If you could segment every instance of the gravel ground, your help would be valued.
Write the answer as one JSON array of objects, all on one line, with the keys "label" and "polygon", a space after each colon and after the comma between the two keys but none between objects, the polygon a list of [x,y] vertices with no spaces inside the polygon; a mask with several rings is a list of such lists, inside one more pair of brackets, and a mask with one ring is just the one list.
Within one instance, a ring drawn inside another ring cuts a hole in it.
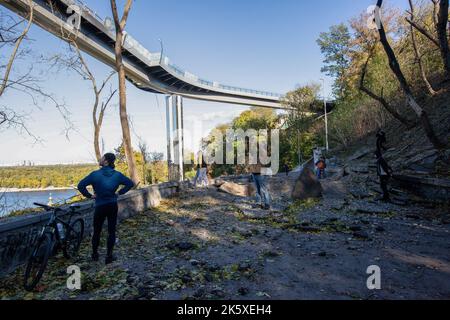
[{"label": "gravel ground", "polygon": [[[269,212],[255,208],[254,201],[219,192],[214,187],[197,190],[188,190],[176,197],[166,201],[157,209],[141,214],[119,225],[119,243],[116,251],[117,261],[108,266],[90,261],[90,242],[85,240],[78,261],[68,261],[60,256],[53,257],[41,283],[34,293],[27,293],[20,287],[23,270],[19,270],[8,278],[0,281],[0,298],[5,299],[144,299],[240,299],[423,299],[450,299],[450,226],[448,222],[448,213],[438,208],[425,208],[410,204],[382,204],[373,199],[377,194],[353,195],[347,191],[347,185],[354,187],[355,183],[342,178],[342,181],[324,181],[325,197],[320,201],[290,202],[286,194],[276,198],[274,208]],[[66,287],[66,267],[77,264],[82,270],[82,288],[78,291],[69,291]],[[367,268],[373,264],[381,268],[381,290],[367,289]]]}]

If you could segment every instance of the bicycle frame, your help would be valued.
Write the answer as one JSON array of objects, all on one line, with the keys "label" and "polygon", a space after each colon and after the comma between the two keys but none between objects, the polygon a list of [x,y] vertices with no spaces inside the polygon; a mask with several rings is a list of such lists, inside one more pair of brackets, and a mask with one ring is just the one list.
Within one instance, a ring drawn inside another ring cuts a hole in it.
[{"label": "bicycle frame", "polygon": [[49,232],[53,235],[55,235],[55,237],[56,243],[61,244],[63,240],[61,237],[61,235],[57,226],[58,224],[62,224],[65,230],[68,231],[73,227],[71,227],[71,223],[73,216],[74,215],[70,215],[68,222],[63,221],[63,220],[58,217],[58,212],[64,212],[62,209],[58,208],[51,208],[52,207],[36,204],[44,208],[50,209],[52,209],[52,213],[50,218],[46,225],[44,225],[40,235],[42,236],[45,232]]},{"label": "bicycle frame", "polygon": [[[67,222],[57,216],[59,212],[65,213],[65,211],[60,208],[55,208],[44,204],[34,203],[36,205],[50,212],[50,218],[47,223],[43,226],[33,252],[29,259],[24,277],[24,283],[25,289],[29,291],[33,290],[42,277],[42,276],[46,269],[49,257],[57,254],[58,250],[62,249],[65,257],[70,258],[77,254],[81,243],[80,235],[83,236],[84,224],[83,219],[79,219],[81,222],[81,230],[78,234],[78,237],[75,249],[75,253],[67,253],[71,242],[70,232],[77,232],[72,225],[72,219],[76,209],[81,207],[74,205],[69,208],[72,212]],[[58,226],[60,223],[65,230],[66,236],[62,239]],[[36,259],[41,252],[43,261]]]}]

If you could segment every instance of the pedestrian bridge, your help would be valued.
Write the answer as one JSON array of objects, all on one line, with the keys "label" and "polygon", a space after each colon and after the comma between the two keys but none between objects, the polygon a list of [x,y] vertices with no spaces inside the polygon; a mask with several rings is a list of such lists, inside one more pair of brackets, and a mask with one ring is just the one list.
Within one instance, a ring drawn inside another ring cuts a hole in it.
[{"label": "pedestrian bridge", "polygon": [[[127,34],[124,41],[124,57],[127,79],[140,89],[155,93],[179,96],[194,99],[235,104],[282,109],[286,108],[280,104],[281,95],[276,93],[242,88],[204,79],[173,64],[170,59],[161,52],[154,53],[149,51],[130,35]],[[80,1],[70,0],[32,0],[34,7],[34,22],[45,30],[66,41],[69,36],[76,42],[79,48],[111,67],[115,68],[115,56],[114,52],[115,40],[114,22],[109,18],[103,19]],[[0,0],[0,4],[25,17],[29,12],[29,0]]]},{"label": "pedestrian bridge", "polygon": [[[183,116],[183,97],[193,99],[242,105],[289,110],[281,103],[282,95],[276,93],[242,88],[204,79],[173,64],[170,59],[161,52],[154,53],[149,51],[130,35],[126,34],[123,45],[124,49],[123,56],[127,79],[138,88],[149,92],[166,95],[166,122],[168,147],[169,177],[171,181],[184,179],[183,164],[184,157]],[[52,34],[66,41],[75,42],[79,49],[114,69],[116,68],[114,50],[116,41],[115,28],[113,21],[109,18],[104,19],[99,16],[79,0],[0,0],[0,4],[23,17],[27,17],[30,12],[30,2],[33,7],[34,18],[33,22]]]}]

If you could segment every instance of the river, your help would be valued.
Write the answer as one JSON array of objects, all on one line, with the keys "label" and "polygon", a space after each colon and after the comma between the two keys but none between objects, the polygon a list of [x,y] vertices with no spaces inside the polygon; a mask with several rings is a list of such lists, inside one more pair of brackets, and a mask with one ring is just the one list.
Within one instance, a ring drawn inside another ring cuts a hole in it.
[{"label": "river", "polygon": [[50,195],[51,195],[53,203],[64,203],[64,201],[78,194],[78,190],[58,190],[46,191],[14,192],[10,192],[2,193],[0,197],[2,197],[0,205],[0,216],[6,216],[14,211],[27,209],[36,207],[32,204],[35,202],[46,204],[48,204]]}]

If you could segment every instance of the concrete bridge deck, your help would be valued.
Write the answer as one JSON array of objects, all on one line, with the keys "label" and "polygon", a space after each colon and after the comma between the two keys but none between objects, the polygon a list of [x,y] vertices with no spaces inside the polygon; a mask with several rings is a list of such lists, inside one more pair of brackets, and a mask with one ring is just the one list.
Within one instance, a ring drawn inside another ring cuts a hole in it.
[{"label": "concrete bridge deck", "polygon": [[[282,109],[286,108],[280,102],[282,95],[275,93],[258,90],[248,89],[223,84],[201,78],[173,64],[168,57],[161,52],[153,53],[146,49],[135,39],[127,33],[124,43],[124,55],[127,77],[129,81],[139,88],[146,91],[170,95],[178,95],[187,98],[244,105]],[[32,0],[34,7],[34,22],[45,30],[64,40],[71,38],[76,42],[81,49],[100,61],[114,68],[115,64],[115,57],[114,53],[115,37],[114,25],[110,19],[102,19],[80,1],[68,0]],[[0,0],[0,4],[22,16],[26,17],[29,11],[28,0]],[[67,23],[74,14],[80,15],[80,22],[79,29],[74,29],[72,25]]]}]

